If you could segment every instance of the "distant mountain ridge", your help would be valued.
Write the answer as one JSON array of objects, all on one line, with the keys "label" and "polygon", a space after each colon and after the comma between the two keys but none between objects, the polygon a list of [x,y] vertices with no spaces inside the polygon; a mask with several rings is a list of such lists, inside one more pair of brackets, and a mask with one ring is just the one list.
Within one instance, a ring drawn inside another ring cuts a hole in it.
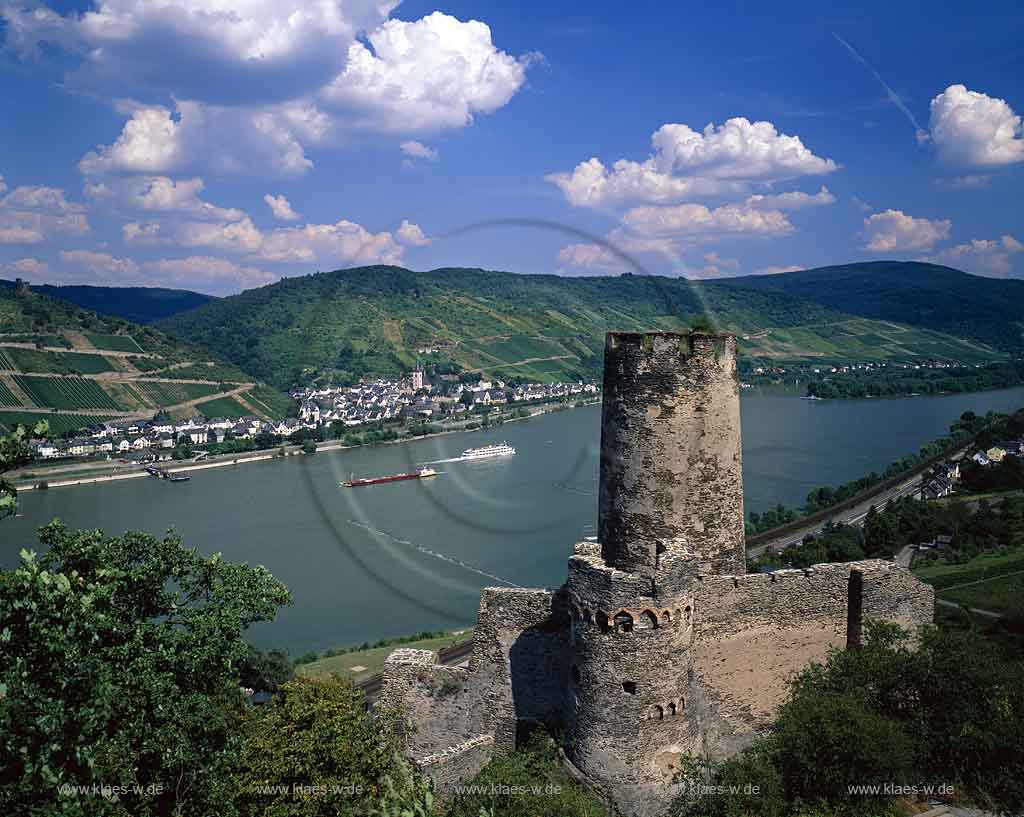
[{"label": "distant mountain ridge", "polygon": [[[33,291],[62,300],[101,314],[117,316],[138,324],[148,324],[175,314],[193,309],[215,300],[214,296],[187,290],[151,287],[111,287],[84,285],[44,285],[30,285]],[[13,286],[13,282],[3,281],[2,285]]]},{"label": "distant mountain ridge", "polygon": [[925,325],[915,328],[887,313],[881,320],[862,317],[838,297],[830,301],[788,293],[781,280],[770,287],[725,279],[701,282],[656,276],[568,277],[450,268],[421,272],[390,266],[373,266],[288,278],[274,284],[220,299],[158,322],[160,329],[211,349],[257,377],[284,389],[322,376],[341,382],[408,372],[418,359],[450,360],[462,368],[531,379],[595,378],[600,371],[604,333],[609,330],[679,329],[705,314],[721,328],[737,332],[747,360],[809,358],[814,360],[940,358],[969,362],[1002,356],[981,342],[961,340]]},{"label": "distant mountain ridge", "polygon": [[773,292],[815,302],[824,306],[876,320],[895,321],[977,340],[1007,351],[1019,351],[1024,344],[1024,281],[975,276],[950,267],[921,262],[880,261],[817,268],[778,274],[717,279],[720,284],[764,293]]}]

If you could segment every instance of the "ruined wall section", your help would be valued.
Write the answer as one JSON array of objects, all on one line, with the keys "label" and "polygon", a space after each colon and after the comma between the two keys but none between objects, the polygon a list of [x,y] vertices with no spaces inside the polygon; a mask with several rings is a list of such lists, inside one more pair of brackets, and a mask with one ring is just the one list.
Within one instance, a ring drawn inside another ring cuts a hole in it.
[{"label": "ruined wall section", "polygon": [[473,674],[486,676],[485,708],[489,729],[499,750],[510,751],[515,748],[518,722],[523,721],[560,725],[569,670],[569,620],[564,595],[549,589],[491,588],[483,589],[469,668]]},{"label": "ruined wall section", "polygon": [[714,334],[653,332],[645,333],[609,333],[606,340],[603,393],[599,507],[599,538],[605,563],[645,578],[651,583],[679,587],[692,573],[737,574],[745,573],[745,561],[740,424],[735,336]]},{"label": "ruined wall section", "polygon": [[848,591],[852,570],[863,575],[862,612],[865,621],[880,620],[896,623],[912,634],[933,620],[934,596],[932,588],[916,579],[909,571],[890,562],[871,560],[849,563],[816,565],[806,570],[784,570],[769,574],[703,577],[694,593],[696,623],[690,715],[699,721],[704,751],[723,757],[743,747],[770,724],[785,697],[789,680],[812,661],[824,661],[830,649],[846,647],[848,618]]}]

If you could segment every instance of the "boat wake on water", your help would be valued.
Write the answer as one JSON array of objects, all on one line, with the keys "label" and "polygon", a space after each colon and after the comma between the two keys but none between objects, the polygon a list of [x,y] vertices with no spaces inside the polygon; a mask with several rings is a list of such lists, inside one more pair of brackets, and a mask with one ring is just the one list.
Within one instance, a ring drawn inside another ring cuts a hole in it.
[{"label": "boat wake on water", "polygon": [[520,585],[471,565],[457,558],[431,549],[427,547],[392,535],[357,520],[348,519],[349,524],[362,528],[375,535],[384,537],[392,541],[405,546],[432,557],[501,583],[511,587],[520,587]]}]

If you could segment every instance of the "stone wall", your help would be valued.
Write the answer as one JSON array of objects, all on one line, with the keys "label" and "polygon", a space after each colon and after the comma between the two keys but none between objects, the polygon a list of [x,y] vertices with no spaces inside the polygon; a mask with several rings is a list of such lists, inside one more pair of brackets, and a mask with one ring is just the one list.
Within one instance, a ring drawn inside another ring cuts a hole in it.
[{"label": "stone wall", "polygon": [[748,743],[771,722],[786,693],[788,680],[813,661],[824,661],[830,648],[844,648],[847,642],[848,590],[851,571],[863,574],[862,610],[865,621],[880,620],[895,622],[912,633],[933,620],[934,590],[915,578],[908,570],[886,561],[874,560],[850,563],[817,565],[805,570],[784,570],[769,574],[751,574],[735,577],[701,577],[694,593],[696,626],[691,694],[696,704],[690,712],[702,721],[703,751],[725,757]]}]

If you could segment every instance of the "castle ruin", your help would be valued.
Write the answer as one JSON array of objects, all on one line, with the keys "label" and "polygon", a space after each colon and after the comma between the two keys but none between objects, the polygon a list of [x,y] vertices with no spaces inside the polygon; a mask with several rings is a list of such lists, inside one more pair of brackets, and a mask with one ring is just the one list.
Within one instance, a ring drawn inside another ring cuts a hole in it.
[{"label": "castle ruin", "polygon": [[672,777],[686,756],[724,757],[742,749],[769,726],[791,676],[832,648],[858,642],[863,620],[894,621],[912,633],[933,620],[933,590],[892,561],[872,560],[758,574],[746,574],[739,398],[735,337],[721,333],[608,333],[605,351],[599,498],[598,542],[577,543],[568,564],[568,580],[559,590],[484,588],[468,668],[440,666],[429,651],[398,649],[387,660],[379,705],[399,710],[409,725],[406,750],[442,794],[473,776],[495,752],[511,752],[527,726],[540,723],[558,727],[569,771],[626,814],[659,815],[680,792]]}]

